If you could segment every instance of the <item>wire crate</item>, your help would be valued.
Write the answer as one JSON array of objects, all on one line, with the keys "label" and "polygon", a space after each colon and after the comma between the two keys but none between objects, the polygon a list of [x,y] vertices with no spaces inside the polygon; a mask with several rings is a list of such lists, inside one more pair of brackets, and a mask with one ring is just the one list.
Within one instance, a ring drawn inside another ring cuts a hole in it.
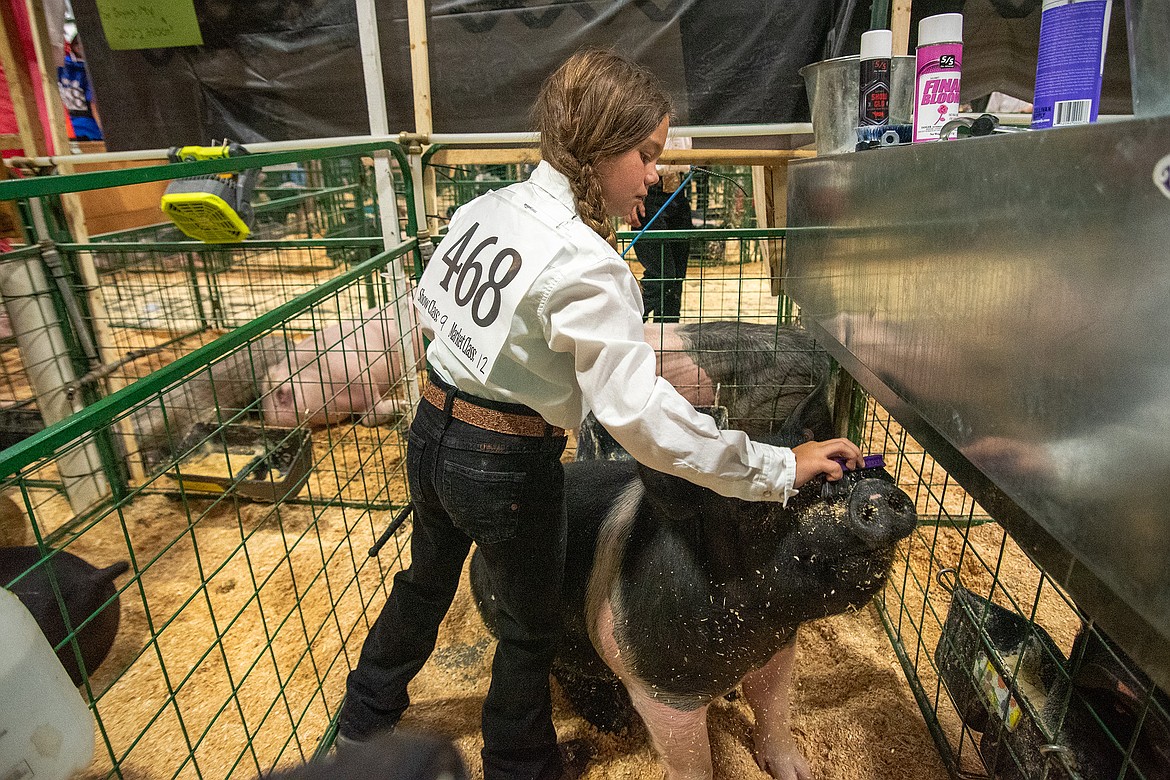
[{"label": "wire crate", "polygon": [[[373,256],[382,249],[369,145],[352,150],[311,150],[275,155],[284,161],[260,170],[262,185],[254,195],[258,239],[230,245],[206,244],[186,239],[169,222],[98,236],[86,244],[72,242],[64,227],[63,211],[53,195],[21,199],[24,213],[43,213],[44,236],[29,234],[30,245],[0,256],[0,272],[6,278],[27,274],[43,277],[36,305],[51,314],[51,328],[22,334],[25,339],[51,340],[66,357],[74,383],[66,390],[78,408],[149,373]],[[15,436],[17,419],[41,410],[29,377],[28,359],[43,365],[46,355],[21,355],[16,336],[0,337],[0,414],[7,408]],[[107,191],[110,202],[119,202],[122,188],[167,175],[168,166],[89,173],[83,187]],[[405,215],[408,196],[404,187],[396,187],[398,213]],[[20,297],[7,305],[28,306],[30,301]],[[392,167],[400,183],[403,164]],[[55,241],[46,246],[31,242],[43,238]]]}]

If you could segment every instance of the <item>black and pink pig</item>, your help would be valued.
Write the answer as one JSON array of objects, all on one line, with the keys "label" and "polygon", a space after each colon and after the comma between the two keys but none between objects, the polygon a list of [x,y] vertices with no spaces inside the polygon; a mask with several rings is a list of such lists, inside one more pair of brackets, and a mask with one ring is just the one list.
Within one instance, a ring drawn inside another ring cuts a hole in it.
[{"label": "black and pink pig", "polygon": [[[882,586],[899,540],[909,535],[917,522],[913,503],[881,467],[848,472],[840,483],[809,482],[786,504],[734,500],[632,462],[595,460],[565,464],[569,533],[564,598],[566,632],[553,672],[574,707],[599,729],[620,730],[631,721],[631,705],[645,724],[669,780],[712,778],[712,765],[706,713],[711,702],[739,687],[755,713],[754,752],[761,768],[781,780],[810,780],[809,769],[791,734],[789,698],[797,628],[803,622],[862,608]],[[470,573],[476,602],[490,629],[500,617],[476,556]]]}]

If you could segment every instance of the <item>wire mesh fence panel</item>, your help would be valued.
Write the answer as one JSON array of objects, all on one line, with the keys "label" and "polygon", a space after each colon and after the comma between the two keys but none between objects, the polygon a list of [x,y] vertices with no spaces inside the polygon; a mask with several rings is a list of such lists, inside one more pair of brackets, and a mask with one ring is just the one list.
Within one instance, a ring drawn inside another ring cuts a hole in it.
[{"label": "wire mesh fence panel", "polygon": [[303,237],[320,238],[379,235],[381,231],[378,225],[374,205],[376,199],[372,169],[367,161],[357,157],[313,160],[265,169],[257,186],[254,205],[259,238]]},{"label": "wire mesh fence panel", "polygon": [[755,227],[757,223],[752,197],[753,185],[751,168],[747,166],[714,166],[696,172],[692,185],[693,189],[691,196],[695,221],[705,227],[720,229],[728,228]]},{"label": "wire mesh fence panel", "polygon": [[[190,240],[169,222],[109,232],[86,244],[68,243],[63,214],[54,197],[32,197],[20,202],[36,227],[28,237],[56,239],[59,243],[29,246],[5,253],[0,264],[0,280],[5,286],[5,315],[34,293],[40,318],[9,319],[11,339],[0,330],[0,434],[8,430],[8,445],[39,429],[45,391],[29,382],[30,359],[34,367],[48,361],[63,364],[57,384],[80,408],[273,309],[376,254],[382,245],[371,158],[363,151],[348,154],[324,149],[283,154],[296,160],[258,169],[260,186],[253,192],[254,230],[249,241],[213,244]],[[168,174],[170,165],[148,169],[107,171],[87,175],[101,181],[76,185],[89,188],[90,203],[125,203],[151,196],[150,208],[129,213],[125,218],[149,221],[162,216],[156,199],[167,182],[125,183]],[[41,332],[51,335],[52,345],[28,351]],[[396,186],[397,211],[406,214],[406,192]],[[391,175],[402,183],[402,164],[395,164]],[[43,281],[33,290],[25,281],[29,275]]]},{"label": "wire mesh fence panel", "polygon": [[526,179],[534,166],[530,164],[516,163],[493,165],[444,165],[431,162],[428,167],[435,175],[435,217],[446,223],[458,207],[483,194]]},{"label": "wire mesh fence panel", "polygon": [[[687,323],[711,319],[742,318],[755,321],[794,320],[796,313],[790,299],[773,294],[773,270],[782,267],[783,229],[752,231],[756,224],[751,168],[747,166],[715,166],[708,170],[699,170],[680,196],[690,199],[694,231],[657,231],[644,233],[638,241],[642,246],[657,245],[650,254],[666,252],[663,238],[686,241],[688,260],[682,280],[681,320]],[[456,208],[482,194],[528,178],[533,164],[476,165],[432,165],[436,181],[436,216],[444,227]],[[644,270],[635,251],[626,251],[639,230],[618,232],[619,250],[625,252],[635,276],[642,278]]]},{"label": "wire mesh fence panel", "polygon": [[[60,594],[52,605],[68,627],[50,639],[91,705],[98,729],[97,755],[83,777],[256,777],[276,766],[311,758],[336,714],[347,674],[385,596],[389,574],[408,564],[403,416],[415,399],[404,370],[414,344],[394,316],[393,303],[406,294],[380,276],[398,255],[387,252],[190,353],[56,427],[9,449],[0,460],[5,495],[15,496],[35,534],[32,563],[0,548],[0,584],[19,594],[32,590]],[[360,403],[386,396],[402,401],[375,419]],[[368,554],[381,535],[397,523],[377,558]],[[75,575],[71,555],[100,572]]]},{"label": "wire mesh fence panel", "polygon": [[[652,249],[650,256],[666,251],[665,242],[671,240],[686,240],[693,256],[695,245],[719,245],[719,254],[708,262],[686,264],[685,275],[669,276],[663,282],[681,283],[680,321],[687,322],[727,319],[739,319],[758,322],[780,321],[793,323],[797,318],[797,311],[790,298],[773,293],[774,269],[780,265],[784,246],[784,229],[730,229],[726,230],[648,231],[639,235],[639,231],[622,231],[618,233],[619,246],[636,277],[644,281],[645,268],[636,251],[644,242],[660,248]],[[632,251],[628,246],[636,237],[637,243]]]},{"label": "wire mesh fence panel", "polygon": [[[753,198],[753,182],[751,168],[746,166],[715,166],[696,170],[693,180],[684,193],[692,203],[692,220],[696,227],[715,231],[728,229],[751,228],[758,225]],[[766,259],[768,250],[760,242],[746,242],[701,236],[691,244],[690,261],[697,266],[717,266],[734,262],[751,263]]]},{"label": "wire mesh fence panel", "polygon": [[31,402],[31,392],[28,387],[23,362],[14,337],[9,337],[0,342],[0,360],[3,366],[0,370],[0,403],[5,409]]},{"label": "wire mesh fence panel", "polygon": [[[717,229],[756,227],[757,223],[752,198],[753,185],[751,166],[717,165],[697,170],[686,194],[691,201],[696,226]],[[435,172],[438,217],[443,220],[449,219],[455,208],[491,190],[497,189],[527,178],[535,166],[529,163],[445,165],[432,163],[427,166]]]},{"label": "wire mesh fence panel", "polygon": [[[18,498],[36,530],[36,565],[0,577],[8,587],[48,575],[53,559],[75,554],[106,573],[112,589],[69,622],[75,630],[51,640],[84,668],[83,688],[98,721],[98,756],[85,776],[176,776],[249,777],[311,756],[328,733],[358,650],[383,602],[390,574],[409,563],[407,524],[392,534],[379,558],[366,553],[383,532],[402,521],[407,498],[402,410],[417,400],[392,357],[419,347],[385,306],[405,293],[389,288],[379,272],[400,259],[381,256],[302,292],[259,274],[245,278],[259,300],[266,286],[282,289],[271,309],[219,335],[212,328],[199,333],[194,352],[184,342],[152,357],[158,368],[68,421],[67,437],[58,427],[5,453],[0,462],[10,473],[3,491]],[[786,340],[798,314],[787,300],[771,298],[768,265],[731,262],[688,271],[680,323],[647,323],[664,374],[695,402],[725,406],[736,427],[766,432],[786,415],[782,408],[818,389],[817,378],[788,367],[826,359],[811,340]],[[476,629],[435,653],[444,676],[438,699],[481,697],[490,642],[466,603],[455,610]],[[116,595],[121,619],[104,659],[85,656],[93,631],[109,629],[101,617]],[[738,231],[720,240],[754,243],[782,241],[782,231]],[[119,305],[125,331],[143,332],[126,297]],[[171,305],[178,313],[196,310],[188,296]],[[813,642],[827,642],[835,628],[815,630]],[[452,707],[451,719],[478,707]],[[109,494],[91,509],[88,496]]]},{"label": "wire mesh fence panel", "polygon": [[862,441],[873,452],[884,453],[888,469],[916,502],[920,527],[903,546],[878,605],[885,627],[945,762],[955,777],[1116,779],[1121,778],[1165,778],[1170,770],[1170,723],[1167,698],[1074,603],[1049,574],[1038,568],[997,523],[880,407],[867,398]]},{"label": "wire mesh fence panel", "polygon": [[[308,291],[337,274],[339,269],[329,254],[343,245],[305,240],[286,240],[277,242],[250,241],[238,246],[216,247],[195,242],[161,243],[149,246],[112,244],[107,247],[72,245],[64,249],[66,254],[91,253],[101,282],[95,292],[101,304],[90,325],[105,336],[108,353],[124,358],[133,353],[137,358],[112,369],[107,375],[128,383],[156,368],[155,349],[165,354],[179,354],[258,317],[278,305]],[[380,248],[381,239],[344,239],[344,247],[348,252],[369,255]],[[104,313],[105,321],[96,321]]]},{"label": "wire mesh fence panel", "polygon": [[20,340],[27,344],[33,340],[48,338],[49,334],[43,327],[38,329],[26,328],[19,339],[13,317],[9,312],[10,307],[15,313],[17,322],[22,321],[21,310],[36,303],[28,297],[28,289],[14,289],[9,277],[20,272],[19,266],[40,256],[36,247],[5,253],[0,259],[0,273],[7,296],[2,298],[0,310],[0,449],[10,446],[43,428],[44,423],[29,380],[28,362],[35,371],[43,356],[22,354]]},{"label": "wire mesh fence panel", "polygon": [[[680,195],[690,201],[693,227],[706,230],[753,228],[758,225],[753,198],[753,184],[751,166],[721,165],[696,170],[692,180]],[[458,207],[487,192],[527,179],[535,165],[528,163],[518,163],[491,165],[442,165],[430,163],[428,168],[435,173],[435,217],[444,225]],[[690,242],[690,260],[693,265],[718,265],[728,262],[754,262],[766,257],[766,252],[758,242],[719,239],[716,234],[695,235]]]}]

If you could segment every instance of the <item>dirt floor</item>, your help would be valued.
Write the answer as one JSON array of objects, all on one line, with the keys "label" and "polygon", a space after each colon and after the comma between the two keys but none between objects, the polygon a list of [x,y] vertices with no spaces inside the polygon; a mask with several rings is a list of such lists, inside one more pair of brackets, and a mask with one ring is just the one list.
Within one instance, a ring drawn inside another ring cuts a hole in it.
[{"label": "dirt floor", "polygon": [[[231,770],[246,734],[239,721],[268,723],[251,737],[253,749],[262,756],[279,747],[281,720],[263,717],[281,686],[295,711],[321,683],[330,702],[341,698],[343,668],[321,678],[292,671],[300,648],[272,628],[286,615],[329,609],[292,585],[297,578],[285,568],[308,572],[312,564],[297,552],[293,538],[306,530],[297,519],[285,518],[282,533],[259,507],[242,512],[243,521],[268,523],[245,544],[250,563],[231,553],[242,541],[231,511],[210,511],[197,535],[200,555],[182,541],[155,566],[171,572],[190,570],[193,558],[225,561],[203,591],[190,576],[143,576],[153,620],[132,597],[123,600],[123,625],[114,651],[102,672],[130,664],[100,701],[110,741],[125,749],[156,713],[162,712],[124,761],[123,774],[142,779],[195,774],[188,756],[194,753],[202,776],[255,776],[245,766]],[[794,695],[794,734],[818,780],[940,780],[947,775],[872,604],[858,613],[830,618],[805,626],[800,633]],[[474,777],[481,777],[479,716],[488,683],[493,644],[471,602],[466,576],[441,632],[435,653],[411,686],[412,704],[401,727],[444,735],[456,742]],[[554,685],[554,719],[560,739],[584,738],[597,751],[585,779],[658,777],[661,770],[643,729],[623,736],[601,733],[577,716]],[[742,699],[713,705],[709,725],[717,779],[769,777],[756,767],[751,750],[752,713]],[[181,512],[172,499],[155,497],[141,501],[145,516],[134,519],[141,553],[172,538],[165,515]],[[340,657],[337,638],[322,633],[311,656],[318,662]],[[157,633],[158,653],[164,658],[171,686],[161,683],[160,663],[151,653],[135,658],[150,634]],[[323,728],[324,708],[310,705],[305,724],[309,740]],[[317,535],[332,537],[341,521],[330,518],[311,522]],[[275,579],[261,587],[261,597],[249,605],[252,583],[268,574]],[[360,625],[345,644],[356,651],[364,632]],[[98,760],[88,777],[102,777],[109,762]],[[177,617],[174,628],[159,627],[171,613]],[[303,616],[308,626],[319,625],[319,616]],[[279,560],[282,564],[268,570],[265,560]],[[271,645],[274,657],[256,650]]]}]

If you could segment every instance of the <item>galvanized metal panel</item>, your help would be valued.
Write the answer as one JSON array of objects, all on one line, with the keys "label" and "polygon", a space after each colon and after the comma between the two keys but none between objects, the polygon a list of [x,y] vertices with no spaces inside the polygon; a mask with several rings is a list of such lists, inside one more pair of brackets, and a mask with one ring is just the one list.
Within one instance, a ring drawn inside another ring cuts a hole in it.
[{"label": "galvanized metal panel", "polygon": [[790,166],[787,289],[829,348],[1025,545],[1026,549],[1163,685],[1170,684],[1170,117],[882,149],[797,162]]}]

